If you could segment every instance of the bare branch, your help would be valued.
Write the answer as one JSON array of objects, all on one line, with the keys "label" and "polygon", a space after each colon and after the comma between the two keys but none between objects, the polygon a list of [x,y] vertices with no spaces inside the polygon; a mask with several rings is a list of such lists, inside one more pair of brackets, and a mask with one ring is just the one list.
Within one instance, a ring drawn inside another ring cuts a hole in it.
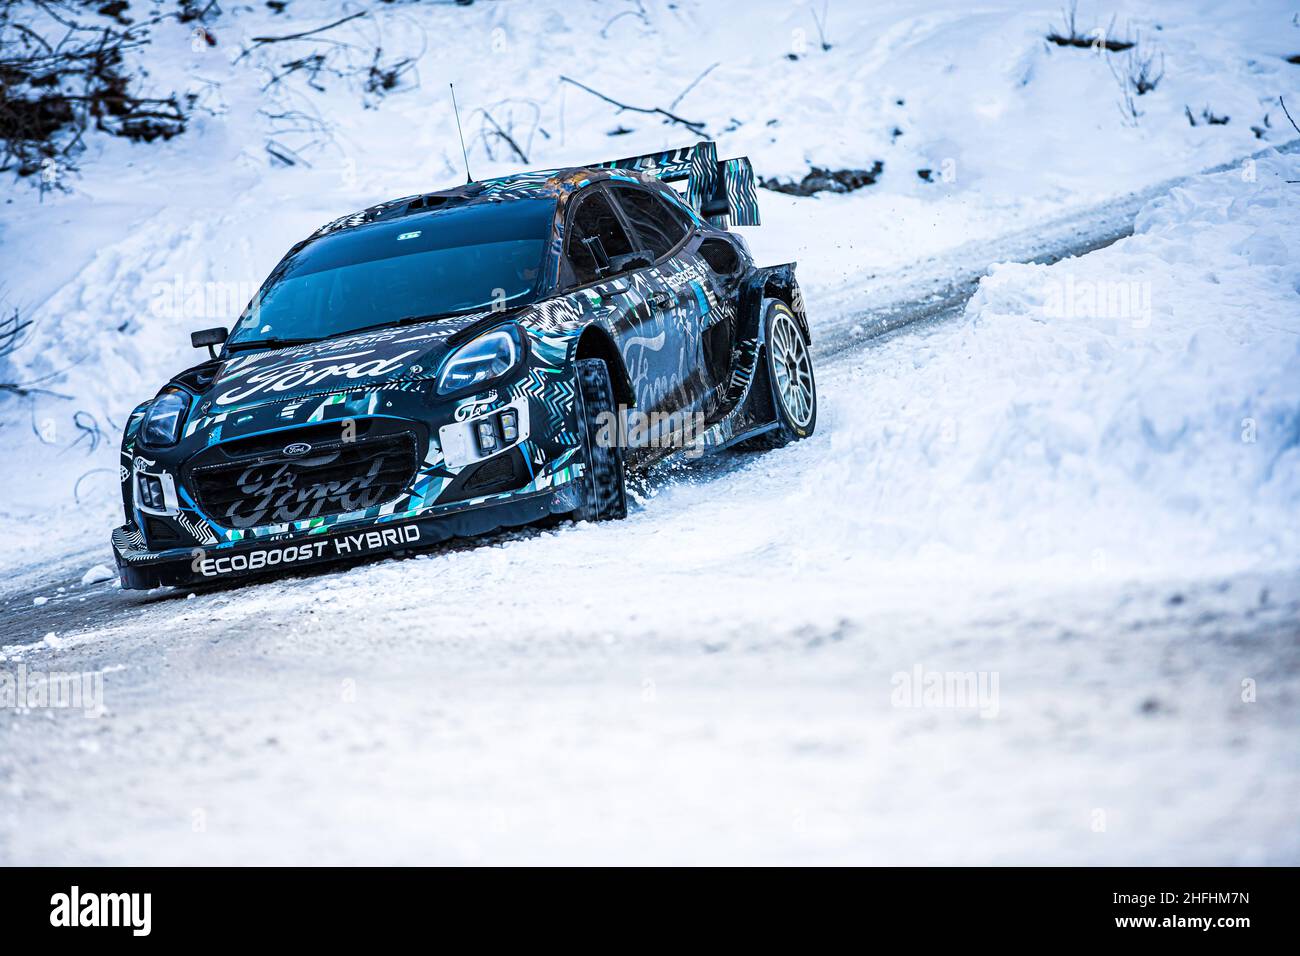
[{"label": "bare branch", "polygon": [[687,86],[682,91],[670,104],[670,109],[674,109],[683,98],[693,89],[711,72],[721,63],[716,61],[708,67]]},{"label": "bare branch", "polygon": [[821,48],[824,51],[828,51],[832,48],[826,37],[825,28],[825,24],[828,17],[829,0],[825,1],[820,17],[816,9],[812,7],[811,12],[818,31]]},{"label": "bare branch", "polygon": [[251,38],[253,43],[262,45],[301,39],[327,31],[350,21],[367,15],[367,11],[361,11],[339,19],[332,23],[304,32],[276,37],[266,36],[255,37]]},{"label": "bare branch", "polygon": [[649,19],[643,3],[639,0],[635,0],[637,8],[637,10],[627,10],[617,14],[608,20],[600,32],[601,38],[608,38],[608,32],[614,23],[618,21],[624,17],[631,16],[639,18],[645,26],[649,27]]},{"label": "bare branch", "polygon": [[1300,133],[1300,126],[1297,126],[1296,121],[1291,116],[1285,104],[1283,97],[1279,96],[1279,101],[1288,120],[1298,133]]},{"label": "bare branch", "polygon": [[79,489],[83,480],[92,475],[100,473],[115,473],[115,469],[110,468],[99,467],[90,469],[79,476],[74,484],[74,500],[76,504],[80,505],[81,501]]},{"label": "bare branch", "polygon": [[573,79],[562,75],[559,80],[575,86],[622,110],[652,115],[662,115],[667,121],[683,126],[698,135],[704,135],[705,123],[701,121],[693,121],[687,120],[665,109],[657,107],[638,107],[620,102]]},{"label": "bare branch", "polygon": [[479,111],[492,126],[494,135],[505,141],[522,163],[529,164],[529,159],[510,134],[503,129],[486,109],[480,109]]}]

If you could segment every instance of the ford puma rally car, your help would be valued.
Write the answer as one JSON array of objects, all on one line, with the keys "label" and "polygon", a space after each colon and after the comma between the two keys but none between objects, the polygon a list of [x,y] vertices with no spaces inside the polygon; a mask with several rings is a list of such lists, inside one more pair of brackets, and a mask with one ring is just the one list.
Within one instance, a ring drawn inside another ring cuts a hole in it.
[{"label": "ford puma rally car", "polygon": [[671,453],[712,451],[743,441],[773,445],[812,434],[818,412],[807,325],[791,263],[758,269],[744,241],[725,227],[759,224],[753,173],[747,158],[718,161],[713,143],[577,168],[515,175],[384,203],[330,223],[290,249],[232,328],[193,332],[193,346],[209,348],[210,359],[179,374],[129,417],[121,448],[125,524],[111,535],[123,588],[173,586],[423,545],[567,514],[586,521],[620,518],[626,513],[625,469],[642,468]]}]

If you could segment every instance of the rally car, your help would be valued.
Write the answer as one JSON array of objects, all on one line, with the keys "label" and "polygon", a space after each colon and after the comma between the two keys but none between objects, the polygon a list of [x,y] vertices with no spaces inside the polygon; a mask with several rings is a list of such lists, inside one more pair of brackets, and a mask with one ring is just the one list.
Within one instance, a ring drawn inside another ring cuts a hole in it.
[{"label": "rally car", "polygon": [[726,227],[759,224],[753,171],[747,158],[718,161],[713,142],[589,166],[514,175],[386,202],[328,224],[287,252],[231,329],[193,332],[192,345],[209,350],[210,359],[175,376],[155,397],[133,409],[123,436],[121,476],[125,521],[111,537],[124,589],[174,586],[417,546],[563,515],[596,522],[626,515],[626,469],[646,467],[669,454],[711,452],[740,442],[777,445],[812,434],[818,412],[807,321],[791,263],[758,268],[744,240]]}]

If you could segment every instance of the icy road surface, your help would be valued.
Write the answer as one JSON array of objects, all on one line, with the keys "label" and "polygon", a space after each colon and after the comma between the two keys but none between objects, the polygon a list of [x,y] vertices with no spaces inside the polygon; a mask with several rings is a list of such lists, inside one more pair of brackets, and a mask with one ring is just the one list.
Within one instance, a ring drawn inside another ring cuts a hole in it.
[{"label": "icy road surface", "polygon": [[[1295,812],[1300,785],[1300,572],[1285,558],[1294,532],[1294,448],[1269,424],[1294,403],[1292,380],[1295,217],[1278,197],[1299,166],[1291,159],[1261,162],[1259,183],[1209,177],[1142,211],[1139,236],[1053,267],[1000,266],[962,312],[973,278],[1006,249],[989,247],[974,275],[954,255],[925,298],[821,313],[818,435],[782,450],[682,464],[641,485],[641,504],[623,523],[520,532],[422,555],[199,593],[121,594],[110,584],[78,583],[98,545],[53,567],[20,569],[1,604],[5,669],[103,674],[105,715],[49,710],[0,713],[0,860],[19,863],[393,862],[1296,863],[1300,858]],[[1154,287],[1152,321],[1141,327],[1083,318],[1044,326],[1033,305],[1062,269],[1082,282],[1137,272]],[[1098,248],[1129,229],[1133,209],[1041,231],[1035,259]],[[1256,375],[1259,443],[1215,439],[1219,404],[1242,391],[1241,372]],[[1243,570],[1233,548],[1276,551],[1268,569]],[[1142,468],[1105,470],[1140,449]],[[1187,488],[1160,470],[1187,470]]]},{"label": "icy road surface", "polygon": [[[644,588],[620,566],[582,566],[578,547],[609,536],[604,529],[575,529],[509,546],[153,605],[131,623],[57,656],[60,669],[107,668],[105,718],[67,713],[6,717],[1,769],[0,858],[15,863],[645,862],[1008,863],[1295,863],[1295,709],[1300,689],[1297,579],[1235,578],[1195,586],[1059,593],[1030,604],[1017,592],[973,606],[947,588],[901,594],[839,579],[818,588],[790,554],[749,555],[764,564],[789,563],[787,581],[809,604],[766,614],[773,581],[747,577],[709,552],[638,563]],[[998,703],[982,708],[894,707],[899,674],[927,671],[996,671]],[[712,504],[680,501],[659,534],[672,539]],[[739,590],[757,603],[740,615],[716,610]],[[649,547],[650,518],[637,516],[628,534]],[[1258,702],[1241,701],[1242,677],[1257,681]],[[812,610],[836,591],[841,601],[833,614]]]}]

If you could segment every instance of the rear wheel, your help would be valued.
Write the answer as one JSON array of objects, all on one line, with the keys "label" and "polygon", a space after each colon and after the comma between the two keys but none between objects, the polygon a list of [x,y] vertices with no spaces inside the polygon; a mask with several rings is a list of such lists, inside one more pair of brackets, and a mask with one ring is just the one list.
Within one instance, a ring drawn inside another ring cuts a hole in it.
[{"label": "rear wheel", "polygon": [[579,418],[586,453],[587,473],[584,477],[585,501],[573,514],[577,520],[599,521],[620,519],[626,517],[625,467],[623,449],[618,439],[618,429],[609,427],[611,422],[617,422],[618,413],[608,367],[602,359],[583,359],[576,363]]},{"label": "rear wheel", "polygon": [[809,437],[815,431],[817,412],[816,386],[808,343],[792,311],[785,302],[773,301],[768,306],[765,318],[764,356],[778,427],[758,437],[756,444],[768,447],[779,447],[792,441]]}]

